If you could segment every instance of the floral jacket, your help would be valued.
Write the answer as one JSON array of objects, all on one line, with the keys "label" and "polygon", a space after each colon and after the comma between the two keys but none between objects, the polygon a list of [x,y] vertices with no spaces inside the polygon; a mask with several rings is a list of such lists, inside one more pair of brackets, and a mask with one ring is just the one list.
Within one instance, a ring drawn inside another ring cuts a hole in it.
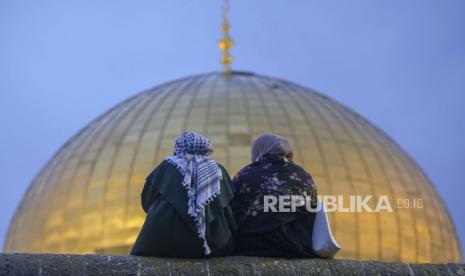
[{"label": "floral jacket", "polygon": [[[268,221],[280,216],[285,218],[280,219],[284,221],[292,219],[292,214],[291,216],[280,213],[264,213],[264,196],[296,196],[311,197],[310,202],[313,208],[316,206],[317,194],[317,190],[311,175],[302,168],[291,161],[283,157],[266,155],[259,160],[241,169],[234,178],[232,184],[236,192],[233,202],[233,209],[235,213],[236,220],[238,224],[248,220],[256,220],[260,217],[266,216]],[[297,212],[306,213],[305,207],[301,207]]]}]

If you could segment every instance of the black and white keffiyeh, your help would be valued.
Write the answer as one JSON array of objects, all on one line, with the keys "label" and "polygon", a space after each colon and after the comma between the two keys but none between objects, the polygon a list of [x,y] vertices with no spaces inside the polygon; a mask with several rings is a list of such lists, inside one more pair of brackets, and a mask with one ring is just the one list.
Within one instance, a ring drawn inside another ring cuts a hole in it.
[{"label": "black and white keffiyeh", "polygon": [[205,255],[209,255],[211,251],[205,237],[206,228],[205,219],[205,206],[220,193],[220,181],[222,178],[222,173],[220,168],[217,163],[208,157],[213,151],[213,144],[210,139],[195,132],[188,131],[176,138],[174,149],[174,156],[169,156],[164,159],[173,164],[184,177],[182,184],[186,189],[188,194],[188,214],[194,218],[199,236],[204,242]]}]

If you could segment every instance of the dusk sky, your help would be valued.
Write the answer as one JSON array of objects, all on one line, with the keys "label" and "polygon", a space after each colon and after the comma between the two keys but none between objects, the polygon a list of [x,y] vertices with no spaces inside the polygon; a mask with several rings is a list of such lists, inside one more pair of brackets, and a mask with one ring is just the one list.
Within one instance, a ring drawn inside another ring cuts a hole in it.
[{"label": "dusk sky", "polygon": [[[377,0],[326,1],[306,0],[231,0],[231,34],[235,42],[233,68],[289,80],[318,91],[335,99],[361,114],[387,133],[420,164],[437,188],[451,213],[464,249],[465,247],[465,179],[465,113],[465,0]],[[221,1],[153,0],[124,1],[120,0],[41,1],[3,0],[0,4],[0,151],[0,201],[0,226],[1,248],[11,218],[23,195],[33,178],[59,148],[75,133],[96,117],[119,102],[140,91],[183,76],[220,70],[217,42],[220,37]]]}]

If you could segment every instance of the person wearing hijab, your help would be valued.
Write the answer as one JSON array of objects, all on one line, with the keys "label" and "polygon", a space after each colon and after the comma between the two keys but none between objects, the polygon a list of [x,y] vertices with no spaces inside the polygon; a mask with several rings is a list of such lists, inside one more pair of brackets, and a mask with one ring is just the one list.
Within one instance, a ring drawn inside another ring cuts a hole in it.
[{"label": "person wearing hijab", "polygon": [[233,238],[236,228],[234,216],[230,204],[234,194],[229,175],[223,167],[208,157],[213,151],[213,145],[210,139],[194,132],[185,132],[180,136],[176,138],[174,149],[174,155],[166,157],[147,178],[141,195],[142,207],[147,214],[145,222],[130,253],[131,255],[144,256],[199,258],[214,256],[230,255],[234,249],[234,242]]},{"label": "person wearing hijab", "polygon": [[267,212],[264,206],[264,196],[276,197],[279,201],[279,196],[300,196],[307,199],[312,208],[316,208],[317,193],[315,185],[310,174],[293,162],[293,152],[287,139],[273,134],[263,134],[254,141],[251,149],[252,163],[240,170],[234,178],[232,184],[236,191],[235,197],[232,204],[237,223],[236,248],[235,255],[295,258],[307,258],[316,257],[312,251],[312,233],[315,213],[307,210],[305,206],[297,206],[294,212],[280,212],[278,203],[275,207],[278,212],[271,212],[271,207]]}]

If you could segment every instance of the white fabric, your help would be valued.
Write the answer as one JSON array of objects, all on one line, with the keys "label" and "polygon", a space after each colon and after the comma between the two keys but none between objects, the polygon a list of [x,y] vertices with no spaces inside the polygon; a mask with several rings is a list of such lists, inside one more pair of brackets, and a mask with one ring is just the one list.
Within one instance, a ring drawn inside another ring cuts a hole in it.
[{"label": "white fabric", "polygon": [[333,258],[341,248],[336,241],[332,235],[324,204],[318,201],[317,211],[315,217],[312,235],[312,247],[313,251],[317,256],[327,258]]}]

